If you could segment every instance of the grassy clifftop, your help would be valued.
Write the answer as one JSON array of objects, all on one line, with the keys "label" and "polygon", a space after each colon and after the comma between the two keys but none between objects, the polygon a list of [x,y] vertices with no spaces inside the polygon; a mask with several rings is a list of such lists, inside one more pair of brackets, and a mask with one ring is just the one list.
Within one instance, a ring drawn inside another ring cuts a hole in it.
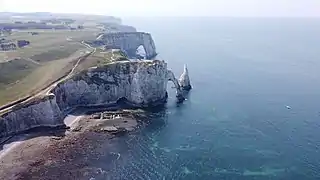
[{"label": "grassy clifftop", "polygon": [[[3,37],[8,41],[15,42],[18,40],[22,39],[30,41],[30,45],[10,51],[0,51],[0,106],[4,105],[8,103],[22,98],[38,92],[58,79],[68,74],[80,57],[84,55],[88,51],[92,51],[82,44],[81,43],[82,40],[95,38],[95,34],[98,30],[81,30],[77,31],[61,30],[57,31],[53,30],[32,30],[24,31],[20,31],[15,31],[10,35]],[[29,31],[38,32],[38,35],[31,35]]]},{"label": "grassy clifftop", "polygon": [[76,72],[80,72],[84,70],[86,70],[92,67],[105,65],[115,61],[128,60],[126,56],[120,51],[104,51],[97,49],[95,53],[94,53],[90,56],[82,61],[76,69]]},{"label": "grassy clifftop", "polygon": [[6,62],[4,62],[0,63],[0,89],[5,87],[6,85],[14,83],[19,79],[26,76],[28,74],[40,66],[40,65],[34,62],[24,59],[16,59]]}]

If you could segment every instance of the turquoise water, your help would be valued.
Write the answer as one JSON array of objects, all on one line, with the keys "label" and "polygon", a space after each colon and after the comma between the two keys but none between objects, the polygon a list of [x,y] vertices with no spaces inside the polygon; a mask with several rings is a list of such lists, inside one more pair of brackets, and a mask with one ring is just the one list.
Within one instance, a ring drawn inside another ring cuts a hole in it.
[{"label": "turquoise water", "polygon": [[[120,152],[122,156],[108,171],[108,176],[112,179],[161,179],[209,180],[213,179],[262,180],[308,180],[320,178],[320,69],[320,20],[314,19],[203,19],[192,18],[180,19],[155,19],[127,19],[125,23],[136,26],[140,30],[151,32],[154,38],[160,57],[168,62],[168,66],[179,76],[182,72],[184,62],[188,65],[191,78],[194,89],[190,93],[187,101],[180,105],[175,104],[174,89],[169,89],[169,100],[166,108],[154,114],[150,124],[140,132],[121,139],[125,148]],[[105,166],[101,161],[101,166]]]}]

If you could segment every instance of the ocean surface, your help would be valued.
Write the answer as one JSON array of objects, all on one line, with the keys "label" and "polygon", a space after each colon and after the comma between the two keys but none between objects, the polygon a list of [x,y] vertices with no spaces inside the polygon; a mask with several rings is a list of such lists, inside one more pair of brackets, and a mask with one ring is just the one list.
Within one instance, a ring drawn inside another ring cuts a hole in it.
[{"label": "ocean surface", "polygon": [[[288,19],[220,18],[132,18],[124,19],[124,23],[135,26],[138,30],[150,32],[154,38],[160,59],[165,59],[170,67],[178,77],[182,72],[184,63],[188,65],[191,81],[193,88],[185,102],[179,105],[175,103],[175,91],[171,88],[174,84],[168,83],[169,99],[166,107],[154,113],[149,125],[138,132],[121,138],[116,142],[123,148],[117,149],[122,156],[114,160],[113,164],[102,160],[97,162],[102,168],[107,169],[109,179],[194,180],[210,180],[214,179],[233,180],[309,180],[320,179],[320,19]],[[97,176],[96,179],[106,179]]]}]

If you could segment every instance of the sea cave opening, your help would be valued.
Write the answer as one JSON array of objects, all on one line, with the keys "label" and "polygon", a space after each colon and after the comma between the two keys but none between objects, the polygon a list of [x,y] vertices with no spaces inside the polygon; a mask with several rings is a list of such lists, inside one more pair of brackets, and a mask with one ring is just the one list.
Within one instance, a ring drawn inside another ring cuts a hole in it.
[{"label": "sea cave opening", "polygon": [[136,50],[135,54],[136,54],[137,59],[147,59],[147,55],[145,47],[142,45],[140,45]]}]

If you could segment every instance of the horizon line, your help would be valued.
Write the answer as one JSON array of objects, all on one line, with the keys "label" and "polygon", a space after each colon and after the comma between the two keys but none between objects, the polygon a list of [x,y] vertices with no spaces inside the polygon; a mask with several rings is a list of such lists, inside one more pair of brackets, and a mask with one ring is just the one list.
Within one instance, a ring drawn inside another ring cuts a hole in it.
[{"label": "horizon line", "polygon": [[59,12],[41,11],[0,11],[0,13],[22,13],[20,14],[29,13],[38,13],[57,14],[76,15],[83,15],[102,16],[106,16],[118,18],[131,18],[129,17],[136,18],[173,18],[195,18],[199,17],[208,18],[320,18],[320,16],[293,16],[285,15],[281,16],[267,15],[263,16],[243,15],[238,16],[234,15],[177,15],[128,15],[116,15],[106,14],[96,13],[76,12]]}]

